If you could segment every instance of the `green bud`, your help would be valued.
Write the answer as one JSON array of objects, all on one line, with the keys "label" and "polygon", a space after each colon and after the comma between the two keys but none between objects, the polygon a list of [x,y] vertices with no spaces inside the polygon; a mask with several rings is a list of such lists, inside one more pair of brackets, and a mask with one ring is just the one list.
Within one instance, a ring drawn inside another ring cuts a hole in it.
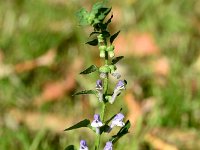
[{"label": "green bud", "polygon": [[93,24],[95,17],[95,15],[91,13],[88,17],[88,20],[89,24]]},{"label": "green bud", "polygon": [[100,47],[99,45],[99,50],[102,51],[106,51],[107,47],[105,45],[101,45]]},{"label": "green bud", "polygon": [[104,73],[109,73],[110,71],[110,69],[108,65],[104,65],[106,66],[102,66],[99,68],[99,72]]},{"label": "green bud", "polygon": [[114,51],[114,46],[113,45],[111,45],[108,47],[107,48],[108,53],[110,51]]},{"label": "green bud", "polygon": [[109,65],[110,71],[112,73],[114,73],[117,68],[115,65]]},{"label": "green bud", "polygon": [[94,19],[94,24],[97,24],[101,22],[97,19]]},{"label": "green bud", "polygon": [[113,58],[115,56],[114,51],[108,51],[108,54],[110,58]]},{"label": "green bud", "polygon": [[112,97],[113,96],[106,95],[108,96],[105,96],[106,101],[108,101],[109,102]]},{"label": "green bud", "polygon": [[104,50],[100,50],[100,56],[101,58],[105,58],[105,51]]},{"label": "green bud", "polygon": [[101,35],[100,33],[97,37],[98,39],[99,44],[100,43],[104,42],[103,37],[102,33]]}]

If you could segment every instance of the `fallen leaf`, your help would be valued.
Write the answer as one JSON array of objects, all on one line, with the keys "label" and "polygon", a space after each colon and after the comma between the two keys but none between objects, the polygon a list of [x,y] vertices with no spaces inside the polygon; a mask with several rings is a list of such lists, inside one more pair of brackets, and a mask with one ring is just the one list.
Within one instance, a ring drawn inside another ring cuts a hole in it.
[{"label": "fallen leaf", "polygon": [[142,57],[147,56],[156,55],[159,53],[159,49],[153,37],[150,33],[136,33],[129,31],[129,33],[120,34],[120,36],[116,39],[114,43],[115,43],[116,51],[117,55],[134,56]]},{"label": "fallen leaf", "polygon": [[153,68],[154,72],[156,75],[160,75],[165,77],[169,74],[170,68],[169,60],[165,57],[162,57],[156,60],[154,60],[153,64]]},{"label": "fallen leaf", "polygon": [[145,137],[145,139],[151,146],[152,144],[153,149],[160,150],[178,150],[178,148],[176,146],[166,142],[166,141],[163,140],[156,136],[149,133],[147,133]]},{"label": "fallen leaf", "polygon": [[24,62],[16,64],[15,67],[15,72],[17,73],[21,73],[27,71],[29,71],[36,68],[40,66],[48,66],[52,64],[55,58],[56,54],[56,50],[55,49],[51,49],[48,51],[43,55],[37,58],[32,60],[28,60]]},{"label": "fallen leaf", "polygon": [[129,119],[131,123],[131,129],[129,130],[133,130],[133,129],[136,125],[138,120],[142,115],[142,110],[141,105],[137,102],[135,98],[131,92],[127,92],[127,94],[125,96],[125,101],[128,108],[128,116],[127,116]]},{"label": "fallen leaf", "polygon": [[[14,122],[17,124],[24,123],[29,129],[34,130],[39,130],[43,128],[48,129],[54,132],[61,133],[66,127],[72,125],[70,124],[76,121],[73,117],[63,117],[52,113],[44,114],[37,112],[26,111],[25,113],[24,111],[17,109],[11,109],[7,114],[7,118],[9,115],[10,121],[12,118],[12,122]],[[76,119],[78,119],[77,117]]]},{"label": "fallen leaf", "polygon": [[66,72],[66,76],[64,80],[56,81],[52,81],[47,83],[43,88],[43,90],[40,96],[39,96],[34,100],[34,104],[37,106],[43,105],[42,104],[47,102],[59,100],[61,98],[68,92],[70,92],[73,88],[74,90],[75,84],[76,86],[76,81],[75,77],[77,73],[80,69],[82,67],[83,61],[81,58],[78,58],[74,60],[71,66]]}]

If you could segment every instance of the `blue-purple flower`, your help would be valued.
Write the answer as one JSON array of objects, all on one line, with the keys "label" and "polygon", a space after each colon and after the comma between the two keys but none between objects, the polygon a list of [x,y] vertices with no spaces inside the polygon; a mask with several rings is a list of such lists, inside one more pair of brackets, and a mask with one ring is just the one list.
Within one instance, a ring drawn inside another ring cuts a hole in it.
[{"label": "blue-purple flower", "polygon": [[96,86],[97,96],[100,102],[104,101],[103,100],[103,88],[102,79],[101,81],[100,79],[96,81]]},{"label": "blue-purple flower", "polygon": [[88,148],[87,144],[85,140],[81,140],[80,143],[80,149],[78,150],[88,150]]},{"label": "blue-purple flower", "polygon": [[122,127],[126,124],[123,122],[124,116],[122,113],[118,113],[114,118],[112,121],[112,124],[111,122],[110,128],[112,128],[116,126]]},{"label": "blue-purple flower", "polygon": [[99,114],[95,114],[94,117],[94,119],[91,124],[92,127],[96,128],[96,133],[99,134],[100,134],[100,127],[104,125],[103,124],[101,121],[100,116]]},{"label": "blue-purple flower", "polygon": [[126,124],[123,122],[124,116],[122,113],[118,113],[114,118],[111,123],[110,127],[107,132],[109,133],[115,126],[122,127]]},{"label": "blue-purple flower", "polygon": [[112,105],[113,104],[116,98],[121,92],[123,90],[125,90],[126,84],[127,83],[123,80],[119,80],[114,90],[112,97],[109,101]]},{"label": "blue-purple flower", "polygon": [[112,150],[112,144],[113,146],[112,142],[108,141],[105,146],[104,149],[105,150]]}]

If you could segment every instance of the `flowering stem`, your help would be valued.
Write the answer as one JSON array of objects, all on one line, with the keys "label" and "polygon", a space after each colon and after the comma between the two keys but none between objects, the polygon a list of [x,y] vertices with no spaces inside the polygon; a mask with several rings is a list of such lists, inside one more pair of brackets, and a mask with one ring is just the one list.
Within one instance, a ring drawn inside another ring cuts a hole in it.
[{"label": "flowering stem", "polygon": [[[104,86],[103,90],[104,88],[104,95],[105,95],[107,94],[108,90],[108,81],[109,77],[108,74],[107,74],[103,81],[104,82],[103,86]],[[101,115],[102,122],[104,122],[104,118],[106,107],[106,101],[104,96],[104,100],[102,104]],[[96,142],[96,147],[95,145],[96,149],[94,150],[99,150],[101,139],[101,134],[98,134],[98,136]],[[105,55],[105,65],[108,65],[108,53],[106,50]],[[104,42],[105,44],[106,46],[106,42]]]}]

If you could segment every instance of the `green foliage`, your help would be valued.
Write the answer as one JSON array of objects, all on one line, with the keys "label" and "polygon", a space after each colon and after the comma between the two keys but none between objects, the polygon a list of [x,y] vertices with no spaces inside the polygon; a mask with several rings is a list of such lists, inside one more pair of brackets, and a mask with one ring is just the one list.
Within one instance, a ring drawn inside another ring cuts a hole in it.
[{"label": "green foliage", "polygon": [[128,129],[129,129],[131,125],[129,119],[125,124],[125,126],[121,128],[117,134],[113,136],[111,136],[113,137],[109,140],[113,142],[111,143],[116,143],[120,138],[128,133]]},{"label": "green foliage", "polygon": [[96,94],[98,93],[94,90],[85,90],[83,91],[77,92],[73,94],[73,96],[77,95],[90,94]]},{"label": "green foliage", "polygon": [[89,127],[90,123],[91,122],[87,119],[85,119],[81,121],[74,125],[70,127],[65,129],[64,131],[67,131],[76,129],[84,127]]},{"label": "green foliage", "polygon": [[116,37],[119,35],[120,31],[117,32],[110,37],[110,43],[112,44]]},{"label": "green foliage", "polygon": [[98,44],[98,39],[94,39],[85,43],[90,45],[94,46],[97,46]]},{"label": "green foliage", "polygon": [[70,145],[66,147],[65,150],[76,150],[75,146],[74,145]]},{"label": "green foliage", "polygon": [[119,57],[114,57],[116,58],[112,59],[112,63],[110,64],[114,65],[115,64],[123,58],[125,57],[123,56],[117,56]]},{"label": "green foliage", "polygon": [[86,69],[79,74],[88,74],[94,72],[98,70],[98,67],[94,66],[96,65],[92,65]]}]

